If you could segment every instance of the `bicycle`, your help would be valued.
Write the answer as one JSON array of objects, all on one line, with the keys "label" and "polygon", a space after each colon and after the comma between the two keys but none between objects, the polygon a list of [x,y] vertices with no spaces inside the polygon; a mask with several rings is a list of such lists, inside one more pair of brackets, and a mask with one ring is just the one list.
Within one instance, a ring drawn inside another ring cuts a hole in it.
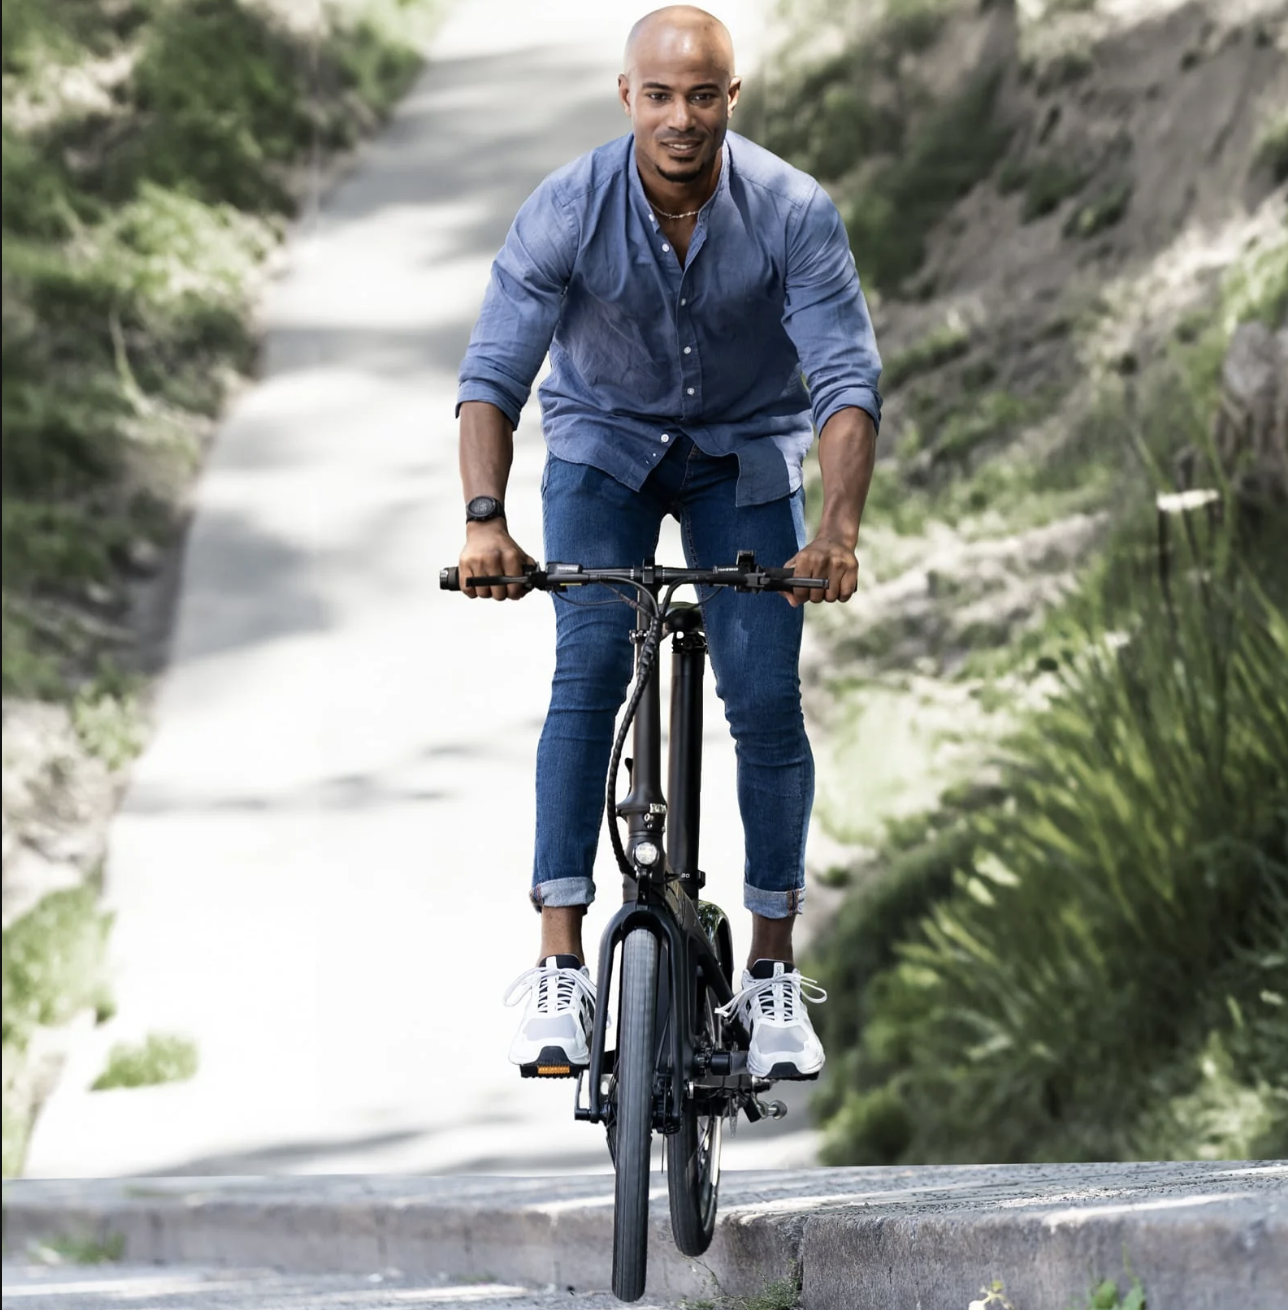
[{"label": "bicycle", "polygon": [[[606,584],[636,609],[636,675],[611,752],[604,805],[613,856],[635,894],[611,920],[601,940],[596,1008],[587,1067],[538,1062],[521,1070],[525,1076],[577,1078],[574,1109],[576,1119],[604,1125],[616,1174],[612,1290],[621,1301],[637,1301],[644,1293],[647,1269],[649,1177],[653,1131],[665,1136],[671,1227],[677,1248],[688,1257],[705,1253],[715,1230],[724,1121],[744,1112],[751,1122],[785,1116],[783,1103],[760,1099],[773,1083],[747,1074],[746,1058],[750,1037],[741,1022],[719,1013],[732,1000],[733,952],[729,922],[719,906],[699,898],[706,879],[698,864],[703,684],[707,647],[700,606],[674,600],[675,590],[684,585],[754,591],[826,588],[827,580],[794,578],[790,569],[760,568],[751,552],[738,552],[734,567],[674,570],[648,562],[635,569],[599,569],[555,562],[517,576],[470,577],[466,586],[519,585],[563,597],[567,589]],[[657,656],[665,634],[674,641],[667,799],[661,788],[661,716]],[[607,1049],[607,1014],[614,959],[621,947],[616,1050]],[[617,782],[626,736],[634,725],[634,757],[626,760],[631,786],[626,798],[616,801]],[[439,574],[443,590],[460,590],[459,570],[450,567]],[[618,827],[618,818],[627,821],[625,845]],[[638,600],[619,590],[630,586]]]}]

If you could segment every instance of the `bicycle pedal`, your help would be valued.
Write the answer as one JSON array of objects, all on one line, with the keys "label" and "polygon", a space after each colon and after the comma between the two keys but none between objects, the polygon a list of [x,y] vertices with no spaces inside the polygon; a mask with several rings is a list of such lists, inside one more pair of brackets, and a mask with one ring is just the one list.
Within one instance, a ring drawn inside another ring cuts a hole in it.
[{"label": "bicycle pedal", "polygon": [[542,1049],[536,1061],[519,1065],[521,1078],[577,1078],[588,1066],[572,1063],[561,1048],[550,1047]]}]

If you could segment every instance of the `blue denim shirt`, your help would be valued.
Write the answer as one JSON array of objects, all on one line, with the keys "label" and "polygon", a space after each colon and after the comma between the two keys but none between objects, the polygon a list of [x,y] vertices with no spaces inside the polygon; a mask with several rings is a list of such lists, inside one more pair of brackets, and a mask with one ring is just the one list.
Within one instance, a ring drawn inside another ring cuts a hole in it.
[{"label": "blue denim shirt", "polygon": [[481,312],[460,370],[459,402],[490,401],[515,424],[548,349],[552,368],[539,393],[548,448],[563,460],[592,465],[637,490],[681,431],[708,455],[739,457],[738,505],[759,504],[793,493],[801,484],[801,462],[818,430],[842,407],[860,407],[880,422],[879,354],[843,222],[819,183],[746,139],[729,132],[717,189],[698,216],[683,268],[642,192],[629,135],[590,152],[547,177],[522,207],[495,262]]}]

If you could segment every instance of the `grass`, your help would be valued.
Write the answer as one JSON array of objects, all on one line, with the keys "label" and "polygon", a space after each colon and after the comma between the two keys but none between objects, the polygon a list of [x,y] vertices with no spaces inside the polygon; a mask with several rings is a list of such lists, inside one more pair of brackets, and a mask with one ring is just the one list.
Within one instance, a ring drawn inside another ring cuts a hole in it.
[{"label": "grass", "polygon": [[1129,206],[1133,187],[1129,179],[1123,178],[1108,183],[1071,214],[1064,227],[1065,236],[1088,239],[1119,223],[1125,215]]},{"label": "grass", "polygon": [[996,70],[983,70],[959,96],[930,110],[918,128],[908,135],[898,156],[880,163],[843,210],[859,269],[866,282],[882,292],[895,291],[921,269],[930,232],[957,202],[994,170],[1010,142],[1010,129],[997,121],[996,106],[1001,74]]},{"label": "grass", "polygon": [[1276,186],[1288,181],[1288,113],[1282,113],[1267,126],[1262,133],[1254,158],[1254,167],[1266,169]]},{"label": "grass", "polygon": [[1080,192],[1090,179],[1086,169],[1055,159],[1041,161],[1030,170],[1024,185],[1024,197],[1021,209],[1021,220],[1026,223],[1034,221],[1055,211],[1064,201]]},{"label": "grass", "polygon": [[196,1074],[199,1062],[196,1044],[181,1035],[152,1033],[141,1044],[118,1043],[111,1050],[106,1067],[92,1085],[91,1090],[95,1091],[156,1085],[190,1079]]},{"label": "grass", "polygon": [[964,324],[954,320],[940,325],[911,346],[894,356],[884,365],[881,379],[884,390],[891,392],[911,379],[934,371],[969,352],[971,339],[969,330]]},{"label": "grass", "polygon": [[[1170,610],[1156,597],[1135,596],[1127,644],[1108,645],[1085,633],[1062,668],[1063,690],[1010,742],[1003,769],[1003,799],[959,820],[923,847],[920,860],[932,882],[911,933],[905,916],[917,913],[918,887],[908,874],[890,884],[886,920],[901,940],[894,963],[873,973],[882,957],[856,929],[856,912],[843,913],[816,969],[840,1005],[827,1007],[825,1043],[855,1047],[865,1079],[832,1108],[825,1158],[830,1162],[1136,1158],[1146,1139],[1159,1140],[1151,1118],[1162,1090],[1172,1102],[1195,1095],[1191,1048],[1214,1042],[1229,1057],[1225,1074],[1265,1103],[1253,1115],[1262,1140],[1281,1134],[1287,1105],[1269,1092],[1288,1078],[1288,1043],[1279,1034],[1288,979],[1288,858],[1283,837],[1288,817],[1288,704],[1277,673],[1288,659],[1288,621],[1237,565],[1215,582],[1197,581],[1176,595]],[[1209,1012],[1195,999],[1214,994],[1228,1000],[1227,1014]],[[1192,1157],[1199,1142],[1171,1141]]]},{"label": "grass", "polygon": [[92,1236],[61,1236],[42,1245],[60,1261],[86,1266],[120,1262],[124,1257],[126,1250],[126,1242],[123,1234],[113,1233],[103,1238]]},{"label": "grass", "polygon": [[721,1293],[713,1297],[706,1297],[695,1300],[684,1299],[681,1303],[684,1310],[798,1310],[801,1292],[801,1279],[799,1269],[775,1281],[765,1279],[759,1291],[746,1296],[737,1296]]},{"label": "grass", "polygon": [[[1183,447],[1204,451],[1217,401],[1221,361],[1234,325],[1255,318],[1274,326],[1288,319],[1288,242],[1255,248],[1228,272],[1212,306],[1179,322],[1172,342],[1133,374],[1130,392],[1112,372],[1095,403],[1054,452],[1027,468],[1012,456],[990,496],[1055,504],[1088,491],[1113,512],[1098,564],[1085,575],[1080,592],[1010,648],[975,653],[963,674],[1001,704],[1039,676],[1048,690],[1047,708],[1030,712],[997,760],[989,786],[946,791],[936,804],[887,824],[874,859],[848,872],[849,892],[810,965],[834,997],[818,1018],[838,1074],[815,1109],[826,1128],[825,1162],[838,1164],[1139,1158],[1251,1158],[1288,1155],[1288,879],[1288,707],[1279,673],[1288,661],[1288,589],[1273,565],[1285,547],[1282,526],[1238,522],[1214,539],[1201,532],[1173,561],[1170,597],[1158,589],[1152,488],[1165,484]],[[913,528],[960,502],[960,482],[910,489],[889,475],[876,509]]]},{"label": "grass", "polygon": [[823,181],[836,184],[860,273],[868,287],[892,293],[920,270],[930,232],[956,202],[993,171],[1008,146],[1012,131],[997,115],[1001,71],[992,65],[976,69],[956,96],[935,104],[908,67],[939,39],[952,7],[941,0],[887,0],[877,22],[841,51],[788,72],[774,98],[773,111],[752,105],[752,119],[760,123],[759,137],[767,147]]}]

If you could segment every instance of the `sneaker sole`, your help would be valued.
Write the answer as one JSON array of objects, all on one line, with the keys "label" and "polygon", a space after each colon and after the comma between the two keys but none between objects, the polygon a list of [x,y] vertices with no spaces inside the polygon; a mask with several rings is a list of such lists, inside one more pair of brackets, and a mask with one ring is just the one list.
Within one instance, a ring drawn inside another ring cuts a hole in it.
[{"label": "sneaker sole", "polygon": [[571,1061],[562,1048],[548,1047],[542,1049],[535,1061],[519,1064],[521,1078],[574,1078],[588,1067],[586,1064],[578,1064]]},{"label": "sneaker sole", "polygon": [[760,1077],[775,1081],[813,1081],[818,1079],[821,1069],[806,1073],[799,1072],[795,1064],[780,1062],[773,1065],[767,1073],[759,1073],[749,1069],[753,1077]]}]

